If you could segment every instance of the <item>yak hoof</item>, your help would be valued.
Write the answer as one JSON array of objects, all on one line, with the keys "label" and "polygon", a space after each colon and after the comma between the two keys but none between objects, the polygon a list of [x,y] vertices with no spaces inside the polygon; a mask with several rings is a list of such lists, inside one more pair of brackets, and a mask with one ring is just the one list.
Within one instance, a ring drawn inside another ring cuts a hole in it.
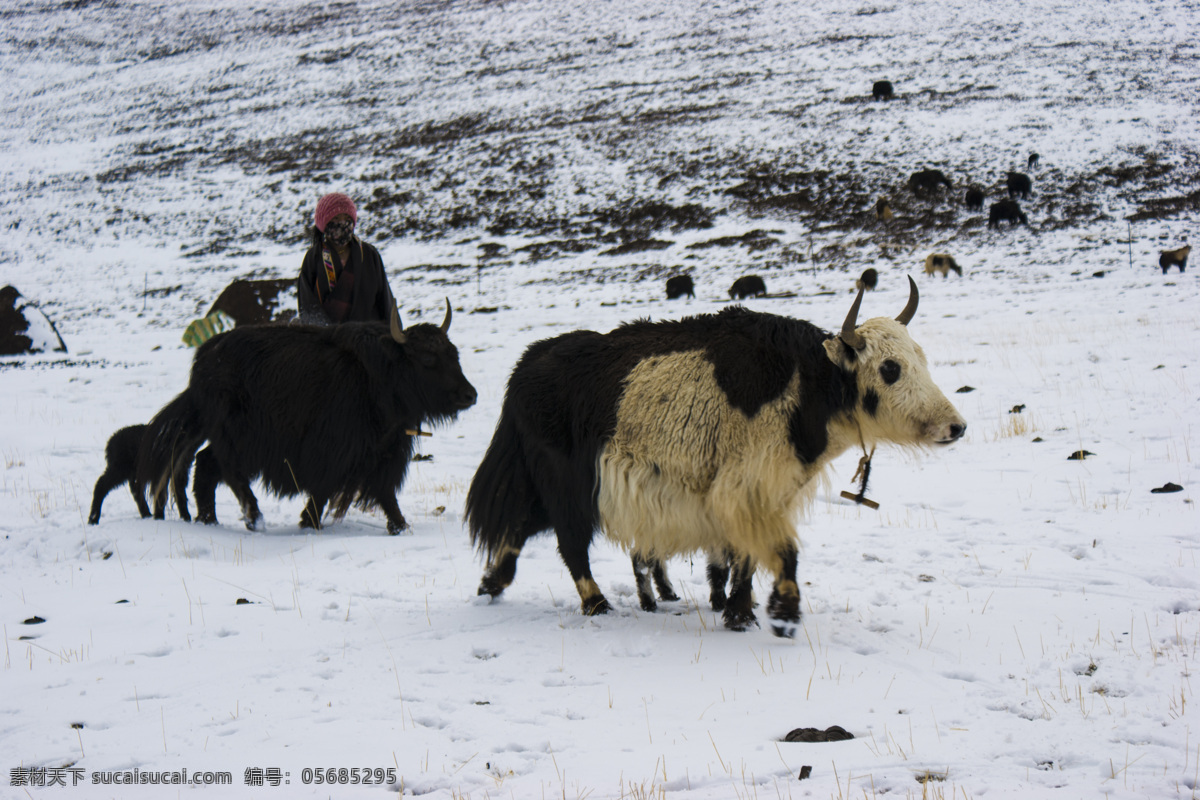
[{"label": "yak hoof", "polygon": [[599,595],[587,599],[582,602],[582,610],[585,615],[590,616],[605,614],[613,610],[612,607],[603,595]]},{"label": "yak hoof", "polygon": [[203,512],[197,514],[197,521],[206,525],[214,525],[219,524],[215,513]]},{"label": "yak hoof", "polygon": [[772,632],[776,637],[790,639],[794,639],[798,628],[798,624],[793,622],[772,621],[771,626]]},{"label": "yak hoof", "polygon": [[247,518],[244,520],[245,528],[251,532],[257,532],[262,530],[263,517],[261,515],[251,518]]},{"label": "yak hoof", "polygon": [[387,530],[388,534],[394,536],[409,530],[411,526],[407,522],[402,516],[397,522],[389,520],[387,524]]},{"label": "yak hoof", "polygon": [[485,576],[478,587],[477,596],[489,595],[494,600],[501,595],[506,587],[502,586]]},{"label": "yak hoof", "polygon": [[305,529],[321,530],[322,526],[319,521],[314,523],[310,515],[306,510],[301,516],[299,526],[300,528]]},{"label": "yak hoof", "polygon": [[665,592],[660,589],[659,594],[660,599],[665,602],[674,602],[680,599],[678,595],[672,589],[667,589]]},{"label": "yak hoof", "polygon": [[[643,611],[650,613],[657,612],[657,604],[653,597],[644,597],[640,599],[640,605]],[[668,598],[664,597],[663,600],[666,601],[670,599],[679,599],[677,598]]]},{"label": "yak hoof", "polygon": [[710,595],[710,602],[712,610],[719,612],[726,610],[727,598],[724,592],[715,592]]},{"label": "yak hoof", "polygon": [[89,516],[88,521],[88,525],[97,525],[100,517],[98,513],[94,513]]},{"label": "yak hoof", "polygon": [[724,614],[724,624],[727,629],[740,632],[748,630],[752,627],[758,627],[759,623],[753,611],[749,610],[739,613],[731,613],[732,609],[727,607]]}]

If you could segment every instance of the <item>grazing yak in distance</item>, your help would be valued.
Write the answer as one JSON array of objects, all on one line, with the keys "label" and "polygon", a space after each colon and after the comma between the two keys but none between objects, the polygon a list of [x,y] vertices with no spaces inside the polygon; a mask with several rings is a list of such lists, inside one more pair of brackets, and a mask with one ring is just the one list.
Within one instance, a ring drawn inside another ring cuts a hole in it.
[{"label": "grazing yak in distance", "polygon": [[947,254],[931,254],[925,259],[924,271],[926,275],[932,275],[936,273],[940,273],[944,279],[948,276],[949,271],[953,271],[960,277],[963,275],[962,270],[953,257]]},{"label": "grazing yak in distance", "polygon": [[975,187],[967,188],[964,198],[965,207],[970,210],[981,210],[985,197],[984,192]]},{"label": "grazing yak in distance", "polygon": [[765,567],[775,580],[766,608],[775,635],[794,636],[800,617],[795,515],[810,504],[830,462],[849,448],[890,442],[905,446],[946,445],[962,437],[967,424],[931,379],[924,354],[906,330],[919,302],[916,284],[909,278],[910,300],[898,317],[856,322],[864,291],[859,291],[839,334],[830,334],[805,321],[733,307],[676,321],[627,323],[606,334],[583,329],[534,343],[523,353],[510,378],[496,431],[467,495],[466,518],[473,543],[488,563],[477,593],[497,597],[512,583],[523,546],[532,537],[551,528],[588,616],[612,609],[591,574],[588,551],[597,529],[629,549],[639,580],[662,559],[702,550],[710,555],[710,575],[724,583],[721,561],[731,564],[731,588],[723,613],[725,627],[739,631],[755,624],[751,583],[756,567]]},{"label": "grazing yak in distance", "polygon": [[1019,196],[1023,198],[1028,198],[1032,190],[1032,182],[1030,177],[1025,174],[1011,171],[1007,173],[1006,181],[1006,185],[1009,197]]},{"label": "grazing yak in distance", "polygon": [[[249,482],[258,477],[278,496],[310,495],[301,523],[317,528],[328,501],[342,514],[353,503],[382,508],[390,535],[408,528],[396,499],[411,460],[414,435],[424,425],[449,420],[476,402],[476,391],[462,374],[457,350],[447,336],[452,313],[448,302],[442,325],[419,324],[403,330],[395,309],[390,322],[347,323],[335,326],[273,325],[239,327],[211,338],[196,350],[188,388],[150,421],[138,459],[138,476],[158,497],[172,477],[196,459],[194,486],[199,521],[216,523],[214,493],[217,482],[227,483],[239,501],[247,530],[259,530],[263,519]],[[210,444],[198,457],[195,452],[206,439]]]},{"label": "grazing yak in distance", "polygon": [[764,296],[767,292],[764,281],[759,275],[747,275],[739,278],[734,282],[729,290],[729,295],[731,299],[741,299],[751,296]]},{"label": "grazing yak in distance", "polygon": [[932,192],[938,192],[943,185],[947,188],[952,188],[951,182],[940,170],[932,169],[923,169],[911,175],[907,183],[908,187],[915,195],[920,196]]},{"label": "grazing yak in distance", "polygon": [[892,220],[894,216],[894,212],[886,198],[880,197],[875,206],[875,214],[878,221],[885,222]]},{"label": "grazing yak in distance", "polygon": [[1028,219],[1015,200],[1006,199],[994,203],[990,206],[988,227],[998,229],[1002,221],[1008,221],[1016,225],[1021,224],[1028,225]]},{"label": "grazing yak in distance", "polygon": [[1039,166],[1040,158],[1039,153],[1033,152],[1028,156],[1027,163],[1027,168],[1030,170],[1034,170]]},{"label": "grazing yak in distance", "polygon": [[676,275],[669,278],[666,283],[666,289],[667,299],[674,299],[685,296],[694,298],[694,282],[690,275]]},{"label": "grazing yak in distance", "polygon": [[879,80],[874,82],[872,90],[872,95],[874,100],[891,100],[894,96],[894,87],[890,80]]},{"label": "grazing yak in distance", "polygon": [[1164,275],[1168,272],[1169,268],[1174,265],[1178,266],[1180,274],[1184,272],[1189,254],[1190,254],[1190,245],[1174,250],[1161,252],[1159,262],[1161,268]]}]

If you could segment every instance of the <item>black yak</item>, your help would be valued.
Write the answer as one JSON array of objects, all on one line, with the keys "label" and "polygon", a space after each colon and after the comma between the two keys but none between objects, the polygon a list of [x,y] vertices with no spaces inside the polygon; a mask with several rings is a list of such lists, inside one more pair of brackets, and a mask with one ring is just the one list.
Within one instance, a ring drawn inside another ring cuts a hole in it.
[{"label": "black yak", "polygon": [[915,195],[920,196],[930,192],[938,192],[943,185],[947,188],[952,188],[951,182],[940,170],[932,169],[923,169],[911,175],[907,184],[909,188]]},{"label": "black yak", "polygon": [[[447,337],[452,314],[448,303],[442,326],[420,323],[404,331],[394,311],[390,325],[381,322],[349,323],[336,326],[274,325],[240,327],[213,337],[196,350],[188,388],[150,422],[138,461],[138,476],[159,495],[178,466],[196,461],[194,487],[199,521],[216,523],[214,493],[217,482],[226,482],[239,501],[247,529],[259,530],[262,517],[249,482],[258,477],[278,496],[310,495],[301,523],[316,528],[329,501],[342,513],[351,503],[382,508],[389,533],[396,534],[408,527],[396,500],[412,455],[414,434],[424,425],[448,420],[475,403],[477,393],[461,372],[457,350]],[[195,452],[206,439],[210,444],[198,457]]]},{"label": "black yak", "polygon": [[674,299],[685,296],[694,298],[694,282],[690,275],[683,274],[669,277],[666,283],[666,289],[667,299]]},{"label": "black yak", "polygon": [[891,100],[894,96],[894,87],[890,80],[879,80],[874,82],[872,90],[873,99],[877,100]]},{"label": "black yak", "polygon": [[751,296],[762,296],[766,294],[766,289],[764,280],[759,275],[747,275],[739,278],[732,284],[729,290],[729,295],[731,299],[741,299]]},{"label": "black yak", "polygon": [[703,550],[709,554],[714,603],[724,599],[723,561],[731,565],[731,589],[723,610],[726,628],[742,630],[756,623],[750,585],[759,565],[774,575],[774,587],[766,608],[775,635],[794,636],[800,617],[795,515],[811,502],[830,462],[849,448],[887,442],[910,446],[949,444],[962,436],[967,424],[931,379],[924,354],[905,328],[918,307],[917,287],[910,277],[910,300],[898,317],[856,322],[864,291],[860,290],[838,334],[830,334],[807,322],[736,307],[676,321],[626,323],[606,335],[583,329],[534,343],[524,352],[510,378],[496,431],[467,495],[466,516],[472,540],[488,561],[478,594],[498,597],[512,582],[523,545],[533,536],[552,528],[587,615],[603,613],[612,608],[591,575],[588,552],[597,529],[630,549],[640,583],[666,557]]},{"label": "black yak", "polygon": [[1002,221],[1012,222],[1013,225],[1022,224],[1028,225],[1028,218],[1021,210],[1019,205],[1015,200],[1005,199],[994,203],[990,206],[988,228],[999,228]]},{"label": "black yak", "polygon": [[984,192],[975,187],[967,188],[964,198],[964,203],[967,209],[972,210],[981,210],[985,197]]},{"label": "black yak", "polygon": [[1039,153],[1033,152],[1029,154],[1027,161],[1027,168],[1030,170],[1034,170],[1039,166],[1040,158]]},{"label": "black yak", "polygon": [[1178,266],[1180,273],[1184,272],[1190,250],[1190,246],[1185,246],[1175,250],[1161,252],[1159,260],[1159,264],[1165,276],[1171,266]]},{"label": "black yak", "polygon": [[1025,174],[1011,171],[1007,173],[1006,182],[1007,190],[1010,198],[1017,196],[1024,198],[1028,198],[1032,190],[1032,182],[1030,177]]},{"label": "black yak", "polygon": [[925,259],[924,272],[928,275],[932,275],[936,273],[940,273],[944,279],[948,276],[949,271],[953,271],[960,277],[963,275],[962,270],[953,257],[947,254],[931,254]]},{"label": "black yak", "polygon": [[860,290],[864,289],[869,290],[875,290],[878,280],[878,273],[876,269],[872,268],[867,268],[862,274],[855,284],[855,288]]}]

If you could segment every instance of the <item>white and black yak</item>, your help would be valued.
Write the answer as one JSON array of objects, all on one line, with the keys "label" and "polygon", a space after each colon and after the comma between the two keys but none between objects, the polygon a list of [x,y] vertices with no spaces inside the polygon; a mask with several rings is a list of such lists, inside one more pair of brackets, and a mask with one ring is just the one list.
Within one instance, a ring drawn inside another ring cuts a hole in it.
[{"label": "white and black yak", "polygon": [[641,592],[666,557],[703,551],[709,554],[713,593],[724,600],[722,562],[732,566],[730,595],[724,606],[725,626],[739,631],[757,623],[750,594],[753,574],[761,566],[772,574],[775,584],[766,608],[774,634],[792,637],[800,619],[795,518],[812,500],[831,461],[848,449],[884,442],[916,447],[948,444],[962,437],[967,423],[931,379],[924,353],[906,330],[919,301],[916,285],[910,278],[910,300],[898,317],[856,322],[864,291],[860,290],[839,333],[831,335],[808,322],[735,307],[675,321],[627,323],[608,333],[580,330],[537,342],[527,349],[512,372],[495,434],[469,489],[465,515],[473,542],[488,562],[478,593],[498,597],[512,582],[521,550],[529,538],[552,528],[586,614],[604,613],[611,608],[591,574],[588,551],[597,530],[631,550]]},{"label": "white and black yak", "polygon": [[924,273],[927,275],[941,274],[943,278],[947,277],[949,272],[953,270],[960,278],[963,273],[961,268],[952,256],[947,254],[932,254],[926,257],[924,264]]},{"label": "white and black yak", "polygon": [[[170,479],[195,460],[194,488],[199,522],[216,523],[214,494],[217,483],[226,482],[239,501],[247,529],[258,530],[263,520],[249,482],[259,477],[276,496],[310,496],[300,524],[318,528],[326,503],[333,502],[338,515],[352,503],[380,507],[387,519],[388,533],[396,534],[408,527],[396,499],[411,460],[414,434],[424,426],[449,420],[476,402],[476,389],[463,377],[456,348],[447,336],[452,314],[448,303],[442,325],[419,324],[403,330],[395,312],[390,323],[366,322],[332,326],[270,325],[240,327],[213,337],[196,350],[188,388],[149,422],[138,459],[138,478],[159,497]],[[196,451],[206,439],[210,445],[197,456]]]},{"label": "white and black yak", "polygon": [[1177,266],[1181,274],[1186,268],[1187,260],[1191,250],[1190,245],[1173,250],[1160,252],[1159,264],[1165,276],[1171,266]]}]

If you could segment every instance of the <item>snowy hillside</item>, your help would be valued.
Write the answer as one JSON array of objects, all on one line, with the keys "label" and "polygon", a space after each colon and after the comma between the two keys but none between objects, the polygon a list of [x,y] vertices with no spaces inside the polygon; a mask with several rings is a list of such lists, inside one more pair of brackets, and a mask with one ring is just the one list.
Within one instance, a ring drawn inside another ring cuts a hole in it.
[{"label": "snowy hillside", "polygon": [[[1200,730],[1193,665],[1200,654],[1198,268],[1162,275],[1157,254],[1186,244],[1200,219],[1200,52],[1190,35],[1200,14],[1196,2],[1027,3],[537,2],[14,2],[0,9],[3,126],[0,142],[0,277],[52,318],[69,352],[0,359],[0,612],[5,642],[0,688],[3,797],[381,797],[390,794],[483,798],[1030,797],[1194,798],[1200,790]],[[863,268],[881,273],[861,317],[896,315],[914,276],[922,296],[911,330],[939,384],[971,425],[962,442],[924,455],[880,449],[869,488],[878,512],[845,501],[859,453],[846,454],[800,527],[803,626],[796,640],[726,631],[708,605],[703,557],[668,564],[682,600],[641,612],[627,555],[604,541],[593,547],[592,569],[616,613],[586,618],[550,534],[529,543],[513,586],[492,605],[475,596],[482,568],[462,523],[464,495],[494,429],[509,372],[528,343],[572,330],[719,311],[738,275],[759,274],[775,297],[746,299],[749,308],[840,327]],[[231,493],[218,491],[218,526],[141,519],[124,487],[109,494],[99,526],[85,523],[109,435],[147,419],[186,386],[192,353],[179,336],[232,279],[296,274],[316,198],[336,189],[359,201],[360,235],[380,248],[406,323],[439,320],[447,296],[456,310],[450,334],[480,401],[426,441],[398,498],[412,532],[389,538],[382,515],[355,510],[317,535],[297,528],[301,501],[258,492],[267,530],[246,532]],[[986,216],[1012,169],[1032,176],[1027,226],[988,228]],[[227,786],[107,786],[114,773],[230,773]],[[943,170],[953,188],[917,197],[905,182],[921,167]],[[855,738],[821,743],[784,742],[789,730],[838,726]],[[922,275],[926,255],[946,252],[965,269],[962,278]],[[663,280],[678,271],[694,276],[696,299],[665,301]],[[982,212],[963,207],[967,186],[988,194]],[[895,100],[871,100],[874,80],[893,81]],[[21,786],[60,777],[72,789]]]}]

